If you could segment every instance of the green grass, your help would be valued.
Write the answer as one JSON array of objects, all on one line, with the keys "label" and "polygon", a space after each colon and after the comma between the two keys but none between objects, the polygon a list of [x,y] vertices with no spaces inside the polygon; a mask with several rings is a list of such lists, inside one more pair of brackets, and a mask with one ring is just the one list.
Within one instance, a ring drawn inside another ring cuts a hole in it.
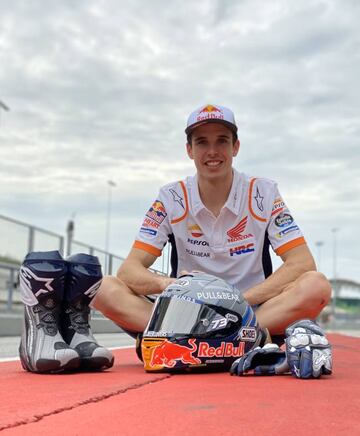
[{"label": "green grass", "polygon": [[17,265],[21,265],[21,261],[19,260],[6,255],[0,255],[0,262],[3,262],[12,264]]},{"label": "green grass", "polygon": [[336,306],[342,309],[351,314],[355,314],[359,313],[360,315],[360,305],[358,304],[353,304],[342,301],[338,302],[337,302]]}]

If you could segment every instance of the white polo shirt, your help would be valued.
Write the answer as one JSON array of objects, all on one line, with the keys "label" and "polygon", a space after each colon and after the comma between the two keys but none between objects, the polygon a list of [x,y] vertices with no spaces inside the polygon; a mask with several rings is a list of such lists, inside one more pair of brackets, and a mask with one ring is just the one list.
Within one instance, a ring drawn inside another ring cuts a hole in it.
[{"label": "white polo shirt", "polygon": [[261,282],[272,272],[269,244],[278,255],[305,243],[304,237],[278,191],[277,184],[269,179],[250,177],[234,170],[233,184],[229,196],[218,217],[214,216],[202,203],[199,193],[197,176],[188,177],[184,180],[168,184],[161,188],[158,197],[144,217],[143,223],[135,240],[134,247],[150,253],[159,257],[163,248],[169,240],[172,245],[171,265],[174,278],[181,270],[198,270],[218,276],[244,291]]}]

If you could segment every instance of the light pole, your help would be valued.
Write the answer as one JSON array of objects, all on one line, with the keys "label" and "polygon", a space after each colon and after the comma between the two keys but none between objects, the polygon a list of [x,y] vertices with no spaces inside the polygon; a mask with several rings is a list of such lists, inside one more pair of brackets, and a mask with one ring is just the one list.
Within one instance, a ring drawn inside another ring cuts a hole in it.
[{"label": "light pole", "polygon": [[65,252],[66,256],[70,256],[72,252],[72,242],[74,238],[75,226],[75,213],[73,213],[70,218],[67,224],[66,231],[66,248]]},{"label": "light pole", "polygon": [[5,111],[9,111],[10,109],[7,105],[0,100],[0,109],[3,109]]},{"label": "light pole", "polygon": [[317,248],[317,267],[318,271],[321,271],[321,248],[324,244],[324,242],[322,241],[316,241],[315,244]]},{"label": "light pole", "polygon": [[108,192],[107,211],[106,227],[105,246],[105,272],[108,273],[108,269],[109,261],[108,263],[109,255],[109,251],[110,231],[111,211],[112,189],[114,187],[116,187],[116,183],[111,180],[107,181],[108,188]]},{"label": "light pole", "polygon": [[334,293],[332,301],[332,310],[333,316],[335,319],[337,298],[338,286],[336,281],[337,279],[337,235],[336,235],[339,229],[340,228],[332,228],[331,231],[333,235],[333,293]]}]

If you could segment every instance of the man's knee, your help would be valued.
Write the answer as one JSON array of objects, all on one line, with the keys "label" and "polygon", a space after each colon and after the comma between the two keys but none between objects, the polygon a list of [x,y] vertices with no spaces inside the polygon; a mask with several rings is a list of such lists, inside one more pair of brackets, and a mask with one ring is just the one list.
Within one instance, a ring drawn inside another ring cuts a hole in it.
[{"label": "man's knee", "polygon": [[108,318],[126,330],[135,331],[143,331],[149,319],[152,309],[153,304],[149,300],[142,296],[137,295],[132,292],[126,284],[116,277],[106,276],[103,281],[94,301],[93,307],[100,311]]},{"label": "man's knee", "polygon": [[327,305],[331,297],[331,285],[325,276],[319,272],[311,271],[303,274],[297,281],[296,291],[298,298],[298,303],[300,308],[305,309],[307,308],[315,316]]},{"label": "man's knee", "polygon": [[299,278],[300,286],[306,292],[310,294],[315,297],[320,298],[324,301],[324,305],[328,303],[331,297],[331,287],[330,283],[327,279],[324,274],[314,271],[309,272],[305,273]]},{"label": "man's knee", "polygon": [[121,299],[121,295],[125,290],[126,286],[122,281],[115,277],[111,276],[104,276],[100,287],[95,298],[94,298],[92,306],[105,314],[109,309],[116,307],[116,302]]}]

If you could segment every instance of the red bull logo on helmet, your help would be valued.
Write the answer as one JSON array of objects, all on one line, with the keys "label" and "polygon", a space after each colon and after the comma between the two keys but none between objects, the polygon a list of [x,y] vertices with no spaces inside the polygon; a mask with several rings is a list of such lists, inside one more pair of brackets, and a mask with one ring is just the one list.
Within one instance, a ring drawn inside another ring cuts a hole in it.
[{"label": "red bull logo on helmet", "polygon": [[144,362],[144,369],[148,371],[157,370],[164,368],[173,368],[179,360],[180,361],[185,364],[193,365],[197,365],[201,364],[201,360],[193,356],[193,353],[198,349],[195,343],[196,339],[189,339],[188,341],[189,347],[171,342],[166,339],[150,339],[144,338],[142,344],[142,351]]},{"label": "red bull logo on helmet", "polygon": [[244,343],[242,342],[239,343],[239,346],[236,347],[232,342],[221,342],[220,346],[216,347],[212,347],[206,342],[200,342],[197,355],[199,357],[241,357],[244,353]]},{"label": "red bull logo on helmet", "polygon": [[245,346],[245,342],[240,342],[238,347],[231,342],[222,341],[219,346],[212,346],[207,342],[200,341],[197,345],[196,339],[187,339],[188,346],[178,344],[172,342],[167,339],[155,338],[143,338],[142,343],[142,352],[144,363],[144,369],[147,371],[158,371],[165,368],[174,368],[178,361],[184,364],[198,366],[203,365],[201,358],[236,358],[240,357],[244,354]]},{"label": "red bull logo on helmet", "polygon": [[201,109],[198,113],[196,121],[201,121],[209,119],[224,119],[224,116],[223,111],[215,106],[211,105],[208,105]]}]

